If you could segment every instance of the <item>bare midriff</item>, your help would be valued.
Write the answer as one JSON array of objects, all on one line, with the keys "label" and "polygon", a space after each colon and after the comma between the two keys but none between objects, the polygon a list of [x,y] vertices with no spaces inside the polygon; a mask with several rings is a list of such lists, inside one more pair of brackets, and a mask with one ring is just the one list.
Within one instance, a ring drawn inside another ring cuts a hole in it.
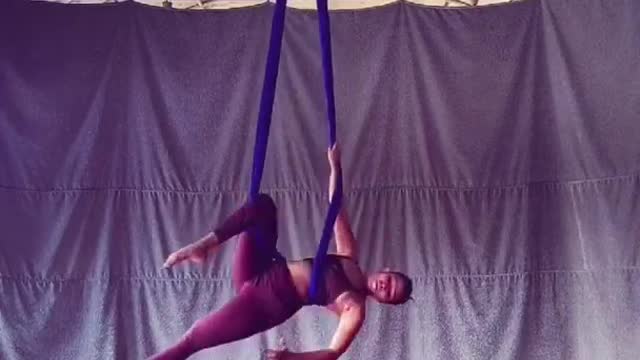
[{"label": "bare midriff", "polygon": [[307,295],[309,290],[310,278],[310,270],[308,265],[301,261],[295,261],[291,262],[288,262],[287,265],[293,281],[296,291],[302,300],[306,303],[308,299]]}]

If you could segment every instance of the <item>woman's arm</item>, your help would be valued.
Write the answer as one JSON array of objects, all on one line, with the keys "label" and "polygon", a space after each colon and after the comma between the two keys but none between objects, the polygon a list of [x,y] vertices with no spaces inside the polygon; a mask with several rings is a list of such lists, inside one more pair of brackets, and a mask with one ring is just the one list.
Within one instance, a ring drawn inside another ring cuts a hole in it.
[{"label": "woman's arm", "polygon": [[[343,205],[336,219],[334,227],[334,231],[337,247],[337,252],[339,255],[346,256],[357,259],[358,251],[355,237],[352,231],[347,212]],[[327,151],[331,170],[329,182],[329,200],[331,200],[337,184],[338,174],[342,171],[341,167],[340,154],[338,147],[335,145]]]},{"label": "woman's arm", "polygon": [[340,305],[342,309],[338,326],[328,349],[302,353],[280,352],[275,351],[270,353],[269,359],[296,360],[336,360],[346,351],[353,341],[361,328],[365,318],[365,306],[363,302],[359,302],[351,295],[347,295]]},{"label": "woman's arm", "polygon": [[340,307],[342,307],[338,326],[330,344],[330,349],[337,355],[336,359],[346,351],[353,341],[364,323],[366,311],[364,300],[358,301],[355,296],[348,294],[341,302]]}]

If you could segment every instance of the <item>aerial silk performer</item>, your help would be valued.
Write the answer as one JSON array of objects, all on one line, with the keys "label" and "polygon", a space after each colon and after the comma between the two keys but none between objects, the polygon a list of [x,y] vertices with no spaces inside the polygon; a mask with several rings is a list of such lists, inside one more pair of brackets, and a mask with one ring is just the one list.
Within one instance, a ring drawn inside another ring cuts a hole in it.
[{"label": "aerial silk performer", "polygon": [[[412,281],[404,274],[387,269],[366,274],[358,263],[358,247],[345,209],[341,207],[342,187],[342,169],[339,149],[336,142],[328,8],[326,0],[318,0],[319,21],[329,128],[329,148],[327,152],[330,170],[329,189],[329,209],[316,257],[288,261],[277,249],[277,208],[272,198],[259,191],[267,144],[284,23],[286,1],[278,0],[275,7],[256,137],[251,187],[248,201],[227,217],[214,229],[197,241],[169,255],[164,264],[165,269],[186,261],[203,262],[230,238],[238,242],[233,261],[233,283],[236,295],[221,308],[196,321],[175,345],[149,358],[155,360],[171,360],[184,359],[201,350],[240,340],[268,330],[284,322],[304,306],[322,306],[339,317],[339,323],[331,342],[326,349],[301,353],[296,353],[284,348],[266,351],[269,360],[323,360],[338,359],[349,347],[365,321],[366,299],[370,297],[381,303],[398,305],[411,299]],[[338,251],[334,254],[327,254],[328,244],[333,232]]]}]

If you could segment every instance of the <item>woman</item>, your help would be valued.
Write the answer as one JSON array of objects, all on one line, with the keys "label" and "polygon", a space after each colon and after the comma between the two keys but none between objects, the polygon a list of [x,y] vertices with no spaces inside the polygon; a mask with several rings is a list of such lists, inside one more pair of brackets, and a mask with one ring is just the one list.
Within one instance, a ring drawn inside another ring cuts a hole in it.
[{"label": "woman", "polygon": [[[185,359],[199,350],[242,339],[267,330],[281,324],[305,305],[311,305],[308,296],[313,262],[312,258],[289,262],[276,250],[277,232],[276,207],[272,199],[263,193],[254,202],[249,202],[235,212],[216,229],[198,241],[171,254],[163,265],[167,268],[186,260],[201,262],[225,241],[239,234],[233,267],[233,281],[237,296],[220,309],[197,321],[177,344],[152,358],[156,360]],[[334,229],[338,252],[327,256],[323,278],[322,296],[318,305],[324,306],[339,317],[339,324],[328,349],[302,353],[295,353],[284,350],[268,350],[267,355],[269,360],[327,360],[338,359],[347,349],[362,326],[365,317],[367,297],[371,297],[381,303],[400,304],[409,300],[412,290],[412,282],[405,274],[386,270],[366,275],[362,272],[357,261],[357,246],[348,220],[346,210],[342,209],[337,218]],[[341,169],[339,151],[334,147],[327,152],[331,169],[329,194],[330,198],[335,188],[337,176]]]}]

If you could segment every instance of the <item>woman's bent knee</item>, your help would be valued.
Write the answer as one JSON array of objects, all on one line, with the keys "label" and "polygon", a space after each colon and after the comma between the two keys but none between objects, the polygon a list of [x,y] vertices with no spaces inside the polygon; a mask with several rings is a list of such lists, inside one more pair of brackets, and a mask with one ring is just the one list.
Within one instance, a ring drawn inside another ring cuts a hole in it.
[{"label": "woman's bent knee", "polygon": [[269,194],[261,193],[260,192],[254,201],[254,204],[259,210],[262,214],[275,217],[277,210],[276,204]]}]

